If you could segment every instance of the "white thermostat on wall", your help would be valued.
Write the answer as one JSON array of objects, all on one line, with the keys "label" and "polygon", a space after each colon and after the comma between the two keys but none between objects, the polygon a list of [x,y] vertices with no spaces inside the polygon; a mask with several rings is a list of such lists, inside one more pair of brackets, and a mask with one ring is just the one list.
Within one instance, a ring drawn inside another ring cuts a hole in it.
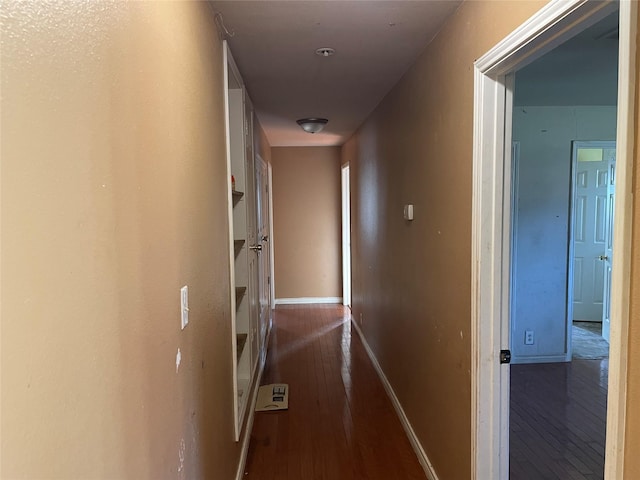
[{"label": "white thermostat on wall", "polygon": [[413,220],[414,211],[413,204],[406,204],[408,205],[404,205],[404,219],[409,221]]}]

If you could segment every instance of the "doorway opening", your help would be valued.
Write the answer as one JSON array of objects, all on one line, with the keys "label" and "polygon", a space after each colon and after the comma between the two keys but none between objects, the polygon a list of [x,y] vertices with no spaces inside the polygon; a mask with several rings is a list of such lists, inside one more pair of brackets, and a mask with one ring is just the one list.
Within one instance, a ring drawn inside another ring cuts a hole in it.
[{"label": "doorway opening", "polygon": [[342,257],[343,305],[351,307],[351,246],[350,195],[350,185],[349,164],[344,164],[341,169],[342,221]]},{"label": "doorway opening", "polygon": [[[603,323],[603,306],[609,295],[605,275],[609,256],[605,255],[607,240],[610,236],[613,196],[608,197],[609,163],[614,167],[615,157],[618,52],[618,11],[608,15],[516,72],[508,83],[507,114],[511,114],[511,137],[518,150],[512,152],[511,277],[510,345],[513,363],[537,363],[570,362],[575,352],[582,358],[591,358],[585,348],[607,353],[607,341],[592,332]],[[608,340],[608,327],[603,334]]]},{"label": "doorway opening", "polygon": [[609,172],[615,161],[618,48],[617,40],[618,14],[617,10],[515,73],[512,108],[512,140],[517,147],[512,150],[512,221],[510,344],[513,364],[510,371],[509,448],[509,476],[511,480],[604,478],[608,358],[608,343],[601,335],[604,306],[609,293],[605,286],[606,246],[613,213],[607,204],[614,196],[608,197]]},{"label": "doorway opening", "polygon": [[626,341],[628,334],[628,305],[625,301],[629,291],[630,273],[628,268],[631,243],[631,169],[633,158],[634,120],[635,41],[637,5],[631,2],[586,2],[572,1],[552,2],[475,63],[475,92],[474,171],[472,250],[472,425],[472,472],[475,479],[488,478],[509,479],[509,434],[510,366],[500,361],[511,347],[510,308],[511,291],[512,165],[511,133],[513,129],[508,74],[519,70],[612,13],[619,5],[619,78],[617,108],[617,166],[615,192],[616,196],[613,232],[616,255],[613,259],[611,287],[611,322],[605,474],[606,479],[621,478],[624,448],[624,421],[626,405]]},{"label": "doorway opening", "polygon": [[570,318],[573,324],[571,350],[573,358],[596,358],[604,354],[605,346],[608,354],[608,342],[610,338],[610,294],[613,253],[613,228],[615,197],[615,172],[616,150],[615,141],[602,142],[596,141],[577,141],[573,143],[572,160],[573,180],[572,228],[572,251],[570,255],[570,279],[574,284],[568,289],[572,296],[572,314]]}]

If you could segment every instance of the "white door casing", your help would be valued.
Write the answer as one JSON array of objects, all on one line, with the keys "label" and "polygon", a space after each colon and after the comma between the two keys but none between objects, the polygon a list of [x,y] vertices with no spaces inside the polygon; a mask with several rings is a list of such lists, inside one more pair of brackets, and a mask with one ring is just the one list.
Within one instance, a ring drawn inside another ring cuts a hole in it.
[{"label": "white door casing", "polygon": [[343,166],[341,171],[342,203],[342,260],[343,282],[343,305],[347,306],[351,306],[351,240],[350,203],[350,183],[349,164]]},{"label": "white door casing", "polygon": [[269,245],[270,277],[270,308],[275,309],[275,278],[274,265],[275,261],[274,250],[274,244],[275,240],[274,235],[274,227],[273,223],[274,219],[273,212],[273,177],[271,164],[267,164],[268,172],[268,181],[269,189],[268,193],[269,211]]},{"label": "white door casing", "polygon": [[509,322],[509,273],[510,205],[505,194],[505,183],[510,189],[511,167],[508,157],[510,137],[510,116],[506,112],[506,74],[524,66],[615,10],[620,8],[618,115],[617,141],[618,149],[614,239],[617,253],[612,267],[611,316],[616,319],[611,328],[605,480],[622,479],[626,404],[627,339],[628,335],[631,232],[632,220],[631,172],[634,145],[635,65],[635,43],[637,12],[637,2],[598,2],[582,0],[561,0],[551,2],[492,49],[475,62],[472,222],[472,357],[472,459],[472,478],[476,480],[494,479],[504,480],[508,479],[508,368],[500,367],[499,356]]}]

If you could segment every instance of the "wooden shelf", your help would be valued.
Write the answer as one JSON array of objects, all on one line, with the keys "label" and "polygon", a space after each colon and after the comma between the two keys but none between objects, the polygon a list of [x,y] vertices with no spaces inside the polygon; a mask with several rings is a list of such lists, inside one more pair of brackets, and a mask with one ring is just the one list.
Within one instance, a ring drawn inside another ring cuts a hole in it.
[{"label": "wooden shelf", "polygon": [[247,288],[248,287],[236,287],[236,309],[238,308],[240,303],[246,292]]},{"label": "wooden shelf", "polygon": [[247,341],[248,335],[249,334],[243,333],[236,335],[237,355],[237,362],[239,362]]},{"label": "wooden shelf", "polygon": [[236,258],[240,252],[242,248],[245,243],[245,240],[234,240],[234,253]]}]

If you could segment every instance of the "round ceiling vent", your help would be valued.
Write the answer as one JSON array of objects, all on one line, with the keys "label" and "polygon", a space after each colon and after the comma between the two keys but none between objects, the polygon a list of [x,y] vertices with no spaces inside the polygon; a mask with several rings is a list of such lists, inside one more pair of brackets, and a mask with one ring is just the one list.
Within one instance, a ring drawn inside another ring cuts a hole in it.
[{"label": "round ceiling vent", "polygon": [[315,53],[320,56],[325,57],[331,56],[335,54],[335,49],[327,47],[321,47],[323,48],[318,48]]}]

